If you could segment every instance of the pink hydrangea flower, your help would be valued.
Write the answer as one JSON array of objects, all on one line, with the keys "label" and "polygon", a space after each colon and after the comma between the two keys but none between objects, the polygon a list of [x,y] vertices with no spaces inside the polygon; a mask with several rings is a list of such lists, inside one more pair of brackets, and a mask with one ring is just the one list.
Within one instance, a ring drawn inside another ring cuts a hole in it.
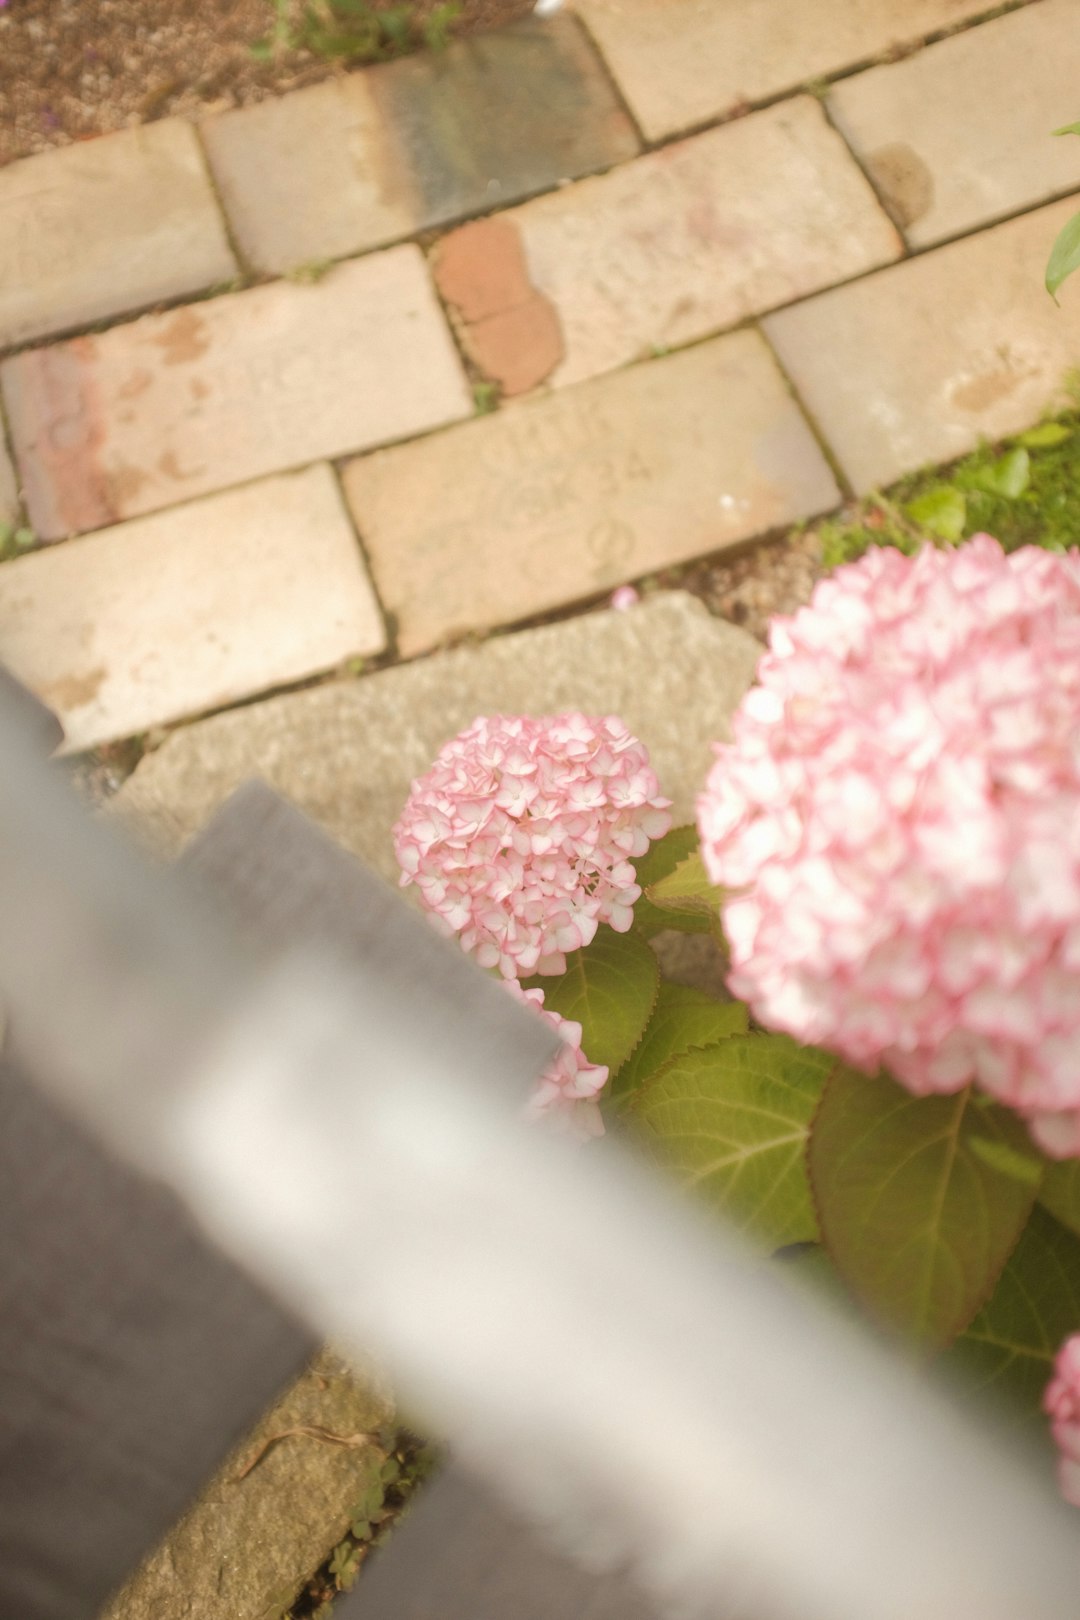
[{"label": "pink hydrangea flower", "polygon": [[669,800],[662,797],[645,748],[617,718],[590,719],[578,712],[539,719],[501,716],[479,719],[442,748],[431,770],[415,782],[393,836],[404,885],[415,883],[427,908],[478,962],[510,978],[565,972],[567,953],[590,944],[601,922],[623,933],[632,925],[632,906],[640,895],[632,862],[670,828]]},{"label": "pink hydrangea flower", "polygon": [[1059,1451],[1058,1477],[1063,1497],[1073,1505],[1080,1506],[1080,1333],[1067,1339],[1055,1360],[1055,1374],[1044,1393],[1043,1408],[1051,1420],[1051,1430]]},{"label": "pink hydrangea flower", "polygon": [[524,990],[514,979],[500,981],[515,998],[534,1009],[560,1036],[564,1044],[558,1056],[540,1078],[526,1108],[528,1118],[544,1119],[556,1129],[579,1139],[603,1136],[604,1128],[597,1098],[607,1081],[609,1073],[607,1066],[591,1064],[582,1049],[583,1026],[544,1006],[544,991],[538,988]]},{"label": "pink hydrangea flower", "polygon": [[1041,1145],[1059,1156],[1080,1153],[1080,567],[1080,557],[1026,548],[1007,557],[994,539],[982,534],[955,550],[924,549],[914,559],[881,547],[817,585],[810,606],[774,624],[757,680],[735,718],[732,745],[720,747],[698,807],[705,864],[714,883],[739,892],[724,908],[735,993],[749,1000],[761,1022],[837,1051],[857,1067],[884,1066],[915,1093],[955,1091],[972,1081],[1026,1114]]}]

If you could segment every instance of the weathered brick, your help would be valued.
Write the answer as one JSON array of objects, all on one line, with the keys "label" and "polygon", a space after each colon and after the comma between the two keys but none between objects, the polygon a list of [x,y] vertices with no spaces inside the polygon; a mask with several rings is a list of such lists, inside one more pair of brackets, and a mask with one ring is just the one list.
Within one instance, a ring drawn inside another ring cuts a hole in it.
[{"label": "weathered brick", "polygon": [[473,364],[508,397],[526,393],[550,377],[566,354],[559,314],[548,298],[537,290],[530,278],[522,232],[513,214],[501,214],[467,224],[443,239],[434,258],[434,271],[441,295],[457,314],[462,340]]},{"label": "weathered brick", "polygon": [[0,646],[5,664],[62,717],[70,750],[90,747],[312,675],[351,656],[375,653],[385,645],[383,627],[359,549],[331,469],[321,466],[270,479],[0,565]]},{"label": "weathered brick", "polygon": [[833,506],[839,496],[828,467],[758,334],[744,331],[561,393],[523,402],[444,434],[354,461],[345,469],[345,490],[367,549],[381,598],[397,621],[399,650],[409,655],[472,629],[508,624],[607,589],[620,581],[727,546]]},{"label": "weathered brick", "polygon": [[313,286],[281,282],[209,301],[8,359],[0,372],[31,519],[41,537],[54,539],[131,517],[258,476],[403,438],[472,413],[471,396],[418,247],[408,245],[338,267]]},{"label": "weathered brick", "polygon": [[640,144],[595,52],[575,20],[565,16],[548,22],[532,20],[452,45],[437,57],[427,52],[206,120],[202,128],[213,170],[242,253],[261,271],[280,272],[306,261],[352,254],[549,189],[561,180],[587,174],[633,155]]},{"label": "weathered brick", "polygon": [[[800,97],[628,163],[614,171],[453,232],[437,246],[433,263],[442,294],[461,316],[464,340],[476,364],[512,392],[546,378],[555,386],[579,382],[660,349],[684,344],[898,258],[903,244],[855,161],[813,98]],[[528,354],[532,364],[514,364]]]},{"label": "weathered brick", "polygon": [[198,291],[236,276],[237,270],[193,127],[181,119],[170,119],[34,156],[0,170],[0,345],[22,342]]},{"label": "weathered brick", "polygon": [[897,45],[905,45],[991,10],[993,0],[575,0],[647,137],[657,141],[815,79],[867,61]]},{"label": "weathered brick", "polygon": [[1080,205],[1078,197],[1015,219],[767,317],[764,330],[856,491],[878,488],[923,465],[946,462],[974,448],[983,439],[993,440],[1029,427],[1045,410],[1066,401],[1065,379],[1080,361],[1080,283],[1067,283],[1056,306],[1043,289],[1044,266],[1055,235]]},{"label": "weathered brick", "polygon": [[1080,111],[1080,0],[1045,0],[940,42],[899,63],[878,67],[837,84],[830,97],[831,114],[867,167],[912,245],[923,247],[966,232],[1080,187],[1080,140],[1050,140],[1051,129],[1074,121]]}]

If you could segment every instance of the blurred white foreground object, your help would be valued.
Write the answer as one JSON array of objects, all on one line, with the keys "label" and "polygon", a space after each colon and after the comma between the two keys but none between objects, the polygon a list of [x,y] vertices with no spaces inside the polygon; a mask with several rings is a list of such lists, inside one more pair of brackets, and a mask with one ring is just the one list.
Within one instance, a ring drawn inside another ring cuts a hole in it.
[{"label": "blurred white foreground object", "polygon": [[1074,1620],[1080,1583],[1080,1527],[1021,1461],[848,1325],[791,1289],[779,1269],[749,1256],[610,1141],[585,1152],[518,1123],[519,1091],[546,1058],[546,1032],[391,893],[264,792],[240,807],[242,859],[264,888],[268,926],[261,950],[194,904],[177,874],[151,872],[51,780],[0,703],[0,987],[21,1052],[61,1100],[126,1155],[176,1188],[222,1246],[324,1331],[384,1355],[402,1396],[451,1437],[458,1451],[553,1525],[589,1560],[628,1559],[674,1612],[765,1620]]}]

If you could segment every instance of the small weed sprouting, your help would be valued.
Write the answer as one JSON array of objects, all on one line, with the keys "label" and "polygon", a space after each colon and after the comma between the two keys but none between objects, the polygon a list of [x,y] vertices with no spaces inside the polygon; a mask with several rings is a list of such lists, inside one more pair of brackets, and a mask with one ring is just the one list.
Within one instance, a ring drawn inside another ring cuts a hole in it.
[{"label": "small weed sprouting", "polygon": [[831,87],[829,79],[822,77],[808,79],[801,87],[803,92],[814,97],[820,101],[825,101],[830,93]]},{"label": "small weed sprouting", "polygon": [[285,279],[300,284],[314,284],[322,280],[333,267],[335,260],[326,258],[314,260],[298,265],[285,273]]},{"label": "small weed sprouting", "polygon": [[956,545],[979,531],[994,534],[1008,553],[1028,544],[1059,552],[1080,546],[1080,412],[1074,410],[1027,431],[1005,445],[985,445],[948,469],[932,470],[905,478],[887,494],[873,494],[819,528],[825,568],[856,560],[873,544],[888,544],[910,554],[925,544]]},{"label": "small weed sprouting", "polygon": [[453,25],[460,15],[462,8],[459,0],[444,0],[444,3],[437,5],[424,21],[422,25],[423,40],[428,49],[435,51],[443,50],[449,42]]},{"label": "small weed sprouting", "polygon": [[492,381],[484,380],[479,380],[473,383],[472,392],[476,415],[490,414],[499,408],[500,396],[498,385]]},{"label": "small weed sprouting", "polygon": [[3,523],[0,527],[0,561],[16,557],[32,549],[37,543],[36,535],[32,528]]},{"label": "small weed sprouting", "polygon": [[269,35],[251,45],[250,49],[252,56],[261,61],[272,60],[284,50],[294,46],[294,33],[290,14],[293,0],[271,0],[274,12],[274,25]]},{"label": "small weed sprouting", "polygon": [[449,41],[453,26],[462,11],[460,0],[444,0],[423,18],[412,1],[379,9],[369,0],[306,0],[298,8],[292,0],[271,0],[276,15],[271,33],[250,48],[258,60],[272,60],[286,49],[304,49],[321,56],[355,63],[385,61],[422,47],[441,51]]},{"label": "small weed sprouting", "polygon": [[329,1569],[340,1591],[347,1592],[354,1586],[359,1573],[364,1551],[349,1539],[337,1545],[332,1554]]},{"label": "small weed sprouting", "polygon": [[335,1547],[326,1563],[316,1572],[298,1598],[279,1608],[273,1620],[321,1620],[330,1613],[335,1596],[354,1587],[370,1549],[388,1535],[408,1504],[415,1490],[439,1463],[438,1451],[405,1429],[382,1436],[383,1458],[361,1497],[354,1503],[349,1531]]}]

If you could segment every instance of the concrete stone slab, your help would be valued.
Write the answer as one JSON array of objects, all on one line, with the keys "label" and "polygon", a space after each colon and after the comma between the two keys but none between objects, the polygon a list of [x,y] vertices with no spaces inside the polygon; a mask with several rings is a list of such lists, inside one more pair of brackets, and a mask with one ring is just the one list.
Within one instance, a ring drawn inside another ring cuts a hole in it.
[{"label": "concrete stone slab", "polygon": [[126,736],[320,672],[352,656],[375,653],[384,647],[384,628],[332,470],[319,465],[301,473],[268,480],[11,561],[0,567],[0,660],[60,715],[70,751]]},{"label": "concrete stone slab", "polygon": [[[799,97],[673,146],[449,235],[437,246],[433,260],[441,292],[459,315],[471,359],[512,393],[525,378],[564,386],[602,373],[661,349],[685,344],[899,258],[904,246],[858,166],[814,98]],[[493,285],[492,262],[509,262],[486,238],[515,231],[521,244],[523,270]],[[557,325],[543,374],[521,360],[536,355],[536,331],[547,330],[546,311],[553,309]],[[463,266],[461,244],[474,246]]]},{"label": "concrete stone slab", "polygon": [[731,714],[752,680],[762,648],[745,631],[712,617],[697,600],[681,592],[658,594],[628,612],[601,611],[545,627],[494,638],[382,672],[264,701],[187,726],[146,757],[108,807],[160,855],[174,857],[237,786],[259,776],[316,820],[332,837],[392,882],[398,877],[390,834],[414,778],[429,766],[440,746],[479,715],[502,712],[541,715],[575,708],[594,714],[616,713],[647,745],[665,793],[673,798],[676,820],[689,821],[712,756],[711,743],[726,735]]},{"label": "concrete stone slab", "polygon": [[658,141],[810,81],[871,60],[879,54],[969,20],[992,9],[988,0],[573,0],[593,34],[647,138]]},{"label": "concrete stone slab", "polygon": [[183,119],[168,119],[27,158],[0,170],[0,347],[59,332],[203,289],[236,276],[237,270],[194,129]]},{"label": "concrete stone slab", "polygon": [[408,245],[339,266],[313,285],[279,282],[159,314],[91,336],[13,356],[0,369],[16,453],[33,527],[50,540],[138,515],[256,477],[415,434],[473,413],[471,395],[419,248]]},{"label": "concrete stone slab", "polygon": [[625,159],[639,150],[638,138],[593,48],[575,20],[565,15],[545,22],[535,19],[454,44],[438,55],[427,52],[206,120],[201,127],[215,177],[241,251],[261,271],[282,272],[302,262],[353,254],[528,196]]},{"label": "concrete stone slab", "polygon": [[504,625],[572,602],[660,568],[723,548],[833,507],[840,497],[828,466],[758,333],[741,332],[559,393],[519,403],[453,431],[351,462],[344,473],[345,490],[371,562],[381,599],[395,620],[399,650],[408,656],[466,631]]},{"label": "concrete stone slab", "polygon": [[1080,0],[1045,0],[935,44],[903,61],[872,69],[836,84],[829,98],[831,116],[860,156],[913,247],[927,247],[1080,188],[1080,138],[1050,140],[1050,130],[1075,121],[1080,104]]},{"label": "concrete stone slab", "polygon": [[99,1620],[270,1620],[284,1612],[342,1535],[378,1472],[383,1456],[374,1443],[335,1444],[312,1435],[290,1434],[271,1444],[250,1472],[243,1472],[271,1438],[304,1426],[350,1439],[393,1422],[392,1402],[376,1378],[359,1381],[336,1354],[326,1350],[229,1458],[182,1520],[104,1610]]},{"label": "concrete stone slab", "polygon": [[767,317],[763,328],[856,492],[868,492],[927,464],[944,463],[975,448],[982,439],[992,440],[1026,429],[1048,409],[1066,402],[1065,380],[1080,364],[1080,284],[1067,282],[1060,294],[1060,308],[1047,296],[1042,282],[1050,247],[1065,221],[1080,208],[1078,196],[921,256]]}]

